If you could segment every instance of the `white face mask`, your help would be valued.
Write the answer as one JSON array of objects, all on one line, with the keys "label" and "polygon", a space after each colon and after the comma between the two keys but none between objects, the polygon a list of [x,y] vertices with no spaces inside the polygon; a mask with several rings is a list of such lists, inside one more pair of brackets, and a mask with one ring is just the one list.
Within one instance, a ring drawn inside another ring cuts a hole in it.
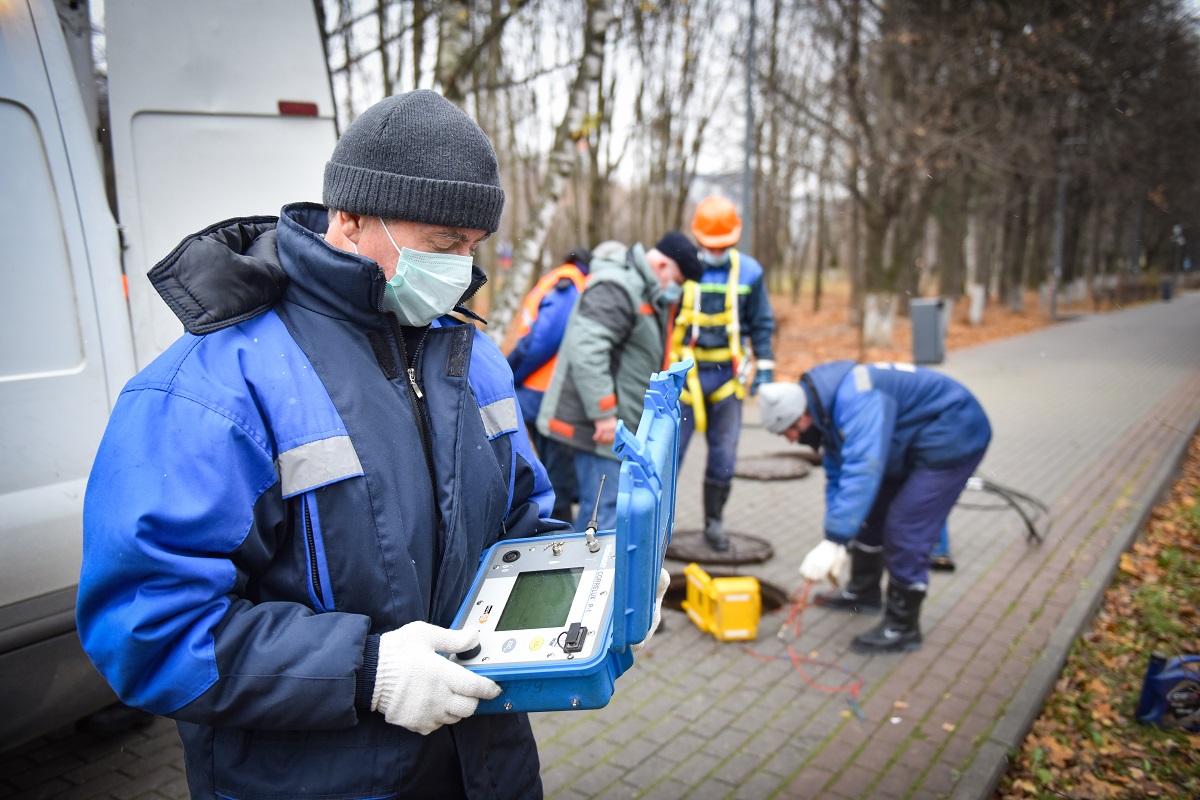
[{"label": "white face mask", "polygon": [[403,325],[421,327],[453,309],[471,283],[473,259],[469,256],[423,252],[397,246],[385,224],[379,220],[399,256],[395,274],[385,288],[385,299]]},{"label": "white face mask", "polygon": [[673,305],[681,299],[683,292],[682,286],[674,280],[670,280],[666,286],[660,290],[659,297],[665,305]]},{"label": "white face mask", "polygon": [[717,267],[729,262],[728,250],[723,251],[719,255],[715,254],[702,247],[699,252],[699,257],[702,263],[708,266]]}]

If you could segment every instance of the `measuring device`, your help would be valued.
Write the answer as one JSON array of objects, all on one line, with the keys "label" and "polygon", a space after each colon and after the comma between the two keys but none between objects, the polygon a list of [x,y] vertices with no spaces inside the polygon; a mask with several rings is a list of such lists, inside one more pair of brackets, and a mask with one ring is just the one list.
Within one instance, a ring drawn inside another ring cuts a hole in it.
[{"label": "measuring device", "polygon": [[477,628],[479,647],[450,657],[471,670],[498,683],[503,691],[494,699],[480,701],[475,714],[588,709],[606,706],[613,692],[615,681],[635,660],[629,646],[644,640],[651,624],[663,558],[673,530],[680,424],[679,397],[693,362],[689,359],[652,376],[644,401],[644,409],[635,435],[619,422],[613,451],[623,462],[620,468],[615,531],[596,531],[593,523],[586,532],[502,541],[486,550],[471,588],[452,625],[456,629]]}]

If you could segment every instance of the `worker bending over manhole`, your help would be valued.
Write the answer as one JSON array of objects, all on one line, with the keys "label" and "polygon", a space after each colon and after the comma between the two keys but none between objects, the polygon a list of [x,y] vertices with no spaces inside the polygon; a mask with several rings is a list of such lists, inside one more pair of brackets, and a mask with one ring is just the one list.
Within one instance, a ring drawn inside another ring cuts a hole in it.
[{"label": "worker bending over manhole", "polygon": [[[760,407],[764,427],[773,433],[823,449],[828,486],[823,540],[806,556],[800,567],[801,577],[811,581],[830,580],[836,588],[817,597],[818,604],[841,612],[884,614],[881,624],[852,640],[852,649],[862,655],[917,650],[923,642],[917,618],[927,590],[931,556],[949,513],[986,451],[992,433],[988,419],[976,398],[963,385],[935,371],[900,363],[857,364],[847,360],[821,364],[801,376],[799,384],[772,383],[761,386]],[[880,586],[884,568],[889,574],[886,603]],[[840,579],[849,561],[849,583]]]}]

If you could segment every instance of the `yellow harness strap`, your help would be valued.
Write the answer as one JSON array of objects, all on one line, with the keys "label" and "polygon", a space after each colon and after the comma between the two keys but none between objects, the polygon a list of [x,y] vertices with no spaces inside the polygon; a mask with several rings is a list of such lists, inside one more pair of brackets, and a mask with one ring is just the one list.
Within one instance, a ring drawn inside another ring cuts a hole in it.
[{"label": "yellow harness strap", "polygon": [[[692,407],[696,432],[707,432],[706,403],[714,403],[732,395],[741,400],[745,394],[745,387],[738,379],[742,358],[738,297],[739,283],[739,255],[737,249],[730,249],[730,267],[726,285],[724,310],[718,314],[701,313],[701,297],[704,291],[694,280],[685,282],[680,311],[676,320],[672,340],[672,354],[675,361],[691,358],[698,364],[702,362],[717,363],[732,362],[734,377],[704,398],[698,370],[693,369],[688,372],[684,391],[680,394],[680,401]],[[700,327],[726,327],[728,336],[728,346],[724,348],[695,348],[694,343],[698,340]]]}]

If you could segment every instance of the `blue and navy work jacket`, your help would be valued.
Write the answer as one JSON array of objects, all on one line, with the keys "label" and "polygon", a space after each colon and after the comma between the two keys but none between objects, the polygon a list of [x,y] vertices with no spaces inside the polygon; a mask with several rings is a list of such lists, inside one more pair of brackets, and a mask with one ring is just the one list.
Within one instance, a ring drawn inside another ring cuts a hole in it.
[{"label": "blue and navy work jacket", "polygon": [[992,434],[986,414],[974,396],[958,382],[933,370],[902,363],[857,364],[852,361],[836,361],[817,366],[806,373],[812,384],[801,378],[809,412],[823,436],[824,466],[827,475],[825,538],[845,544],[857,534],[868,515],[884,478],[901,478],[915,469],[934,469],[954,467],[985,451]]},{"label": "blue and navy work jacket", "polygon": [[557,356],[571,314],[587,280],[587,271],[571,261],[557,268],[537,282],[524,301],[518,332],[519,339],[507,358],[512,371],[522,414],[527,423],[536,421],[545,392],[548,387],[556,365]]},{"label": "blue and navy work jacket", "polygon": [[330,247],[323,239],[326,209],[309,204],[284,207],[282,217],[230,220],[187,238],[150,276],[190,331],[128,383],[116,404],[89,481],[84,508],[84,554],[77,615],[80,638],[93,661],[126,703],[179,720],[193,797],[402,797],[418,790],[486,797],[540,797],[536,745],[524,716],[472,717],[422,738],[369,711],[379,635],[417,619],[448,627],[469,588],[485,547],[562,526],[546,520],[554,500],[545,472],[530,450],[507,363],[497,347],[474,327],[445,316],[427,329],[402,329],[383,305],[384,273],[373,260]]},{"label": "blue and navy work jacket", "polygon": [[[738,326],[742,340],[750,342],[755,359],[774,360],[772,337],[777,328],[764,280],[762,265],[752,257],[739,251],[738,282],[736,289],[738,300]],[[724,313],[731,266],[727,259],[722,266],[708,266],[698,286],[701,294],[699,311],[707,316],[716,317]],[[726,325],[700,326],[695,338],[690,331],[685,333],[684,341],[695,348],[703,350],[729,349],[729,330]]]}]

